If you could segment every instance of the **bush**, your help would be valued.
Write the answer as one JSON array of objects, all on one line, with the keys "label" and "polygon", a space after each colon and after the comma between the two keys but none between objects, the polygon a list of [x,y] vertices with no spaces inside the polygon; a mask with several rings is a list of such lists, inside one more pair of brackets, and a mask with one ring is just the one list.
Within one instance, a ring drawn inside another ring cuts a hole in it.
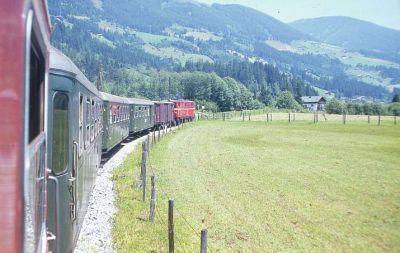
[{"label": "bush", "polygon": [[332,114],[341,114],[345,112],[345,105],[341,102],[333,98],[326,104],[325,109],[327,113]]},{"label": "bush", "polygon": [[279,94],[276,100],[276,107],[280,109],[286,109],[301,110],[302,108],[300,104],[296,101],[291,92],[287,91],[284,91]]}]

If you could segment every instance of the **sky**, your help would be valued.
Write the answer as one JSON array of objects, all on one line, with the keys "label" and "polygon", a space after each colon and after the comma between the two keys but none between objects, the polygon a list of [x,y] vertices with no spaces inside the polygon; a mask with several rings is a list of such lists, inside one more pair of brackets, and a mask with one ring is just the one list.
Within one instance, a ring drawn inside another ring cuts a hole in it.
[{"label": "sky", "polygon": [[281,21],[286,22],[294,21],[299,19],[310,18],[325,16],[347,16],[363,20],[369,21],[373,23],[400,31],[400,0],[197,0],[197,1],[209,4],[214,3],[220,3],[224,4],[231,3],[244,5],[256,9],[276,18]]}]

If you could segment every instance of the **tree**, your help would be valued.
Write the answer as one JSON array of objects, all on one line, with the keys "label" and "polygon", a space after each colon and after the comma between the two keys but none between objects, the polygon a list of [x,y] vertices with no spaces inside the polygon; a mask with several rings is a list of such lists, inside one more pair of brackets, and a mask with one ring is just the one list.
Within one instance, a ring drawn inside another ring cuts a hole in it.
[{"label": "tree", "polygon": [[391,114],[395,116],[400,116],[400,102],[395,102],[397,103],[392,103],[389,107],[388,109]]},{"label": "tree", "polygon": [[297,101],[294,98],[291,92],[287,91],[284,91],[279,94],[276,100],[276,107],[278,108],[285,109],[289,109],[300,110],[301,108],[301,107]]},{"label": "tree", "polygon": [[400,94],[396,94],[396,96],[395,94],[392,100],[392,103],[396,103],[400,102]]},{"label": "tree", "polygon": [[263,103],[268,106],[272,106],[274,102],[273,99],[272,93],[270,88],[265,86],[266,85],[262,85],[261,88],[260,97],[259,95],[259,100]]},{"label": "tree", "polygon": [[342,114],[345,110],[345,108],[342,102],[339,101],[334,98],[330,100],[325,107],[326,112],[330,114]]}]

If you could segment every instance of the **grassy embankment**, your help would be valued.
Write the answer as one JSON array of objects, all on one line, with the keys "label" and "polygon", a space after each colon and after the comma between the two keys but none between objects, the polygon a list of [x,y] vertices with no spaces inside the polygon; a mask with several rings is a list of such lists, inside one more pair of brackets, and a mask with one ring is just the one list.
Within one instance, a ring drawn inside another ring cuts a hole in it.
[{"label": "grassy embankment", "polygon": [[[167,201],[169,196],[173,197],[179,213],[175,213],[176,252],[199,252],[199,235],[202,227],[208,227],[210,252],[269,252],[273,251],[328,252],[400,252],[400,168],[399,164],[400,146],[400,127],[387,124],[380,126],[361,123],[353,123],[345,126],[339,123],[325,123],[315,124],[300,121],[290,125],[286,122],[274,122],[268,125],[264,122],[208,122],[202,121],[166,137],[151,151],[151,164],[157,175],[157,211],[155,225],[148,222],[149,201],[141,203],[141,191],[132,187],[139,174],[139,149],[116,171],[114,176],[119,211],[115,219],[114,242],[118,252],[168,252],[167,219]],[[185,219],[189,222],[197,234],[192,231]]]}]

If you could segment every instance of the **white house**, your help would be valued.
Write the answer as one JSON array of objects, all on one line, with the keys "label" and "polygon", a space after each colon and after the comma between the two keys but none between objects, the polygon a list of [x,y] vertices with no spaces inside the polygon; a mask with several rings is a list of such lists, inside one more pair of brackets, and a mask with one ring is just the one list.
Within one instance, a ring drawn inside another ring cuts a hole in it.
[{"label": "white house", "polygon": [[301,96],[302,104],[303,106],[311,111],[323,110],[325,106],[326,102],[326,100],[324,97],[320,96],[303,96],[302,98]]}]

